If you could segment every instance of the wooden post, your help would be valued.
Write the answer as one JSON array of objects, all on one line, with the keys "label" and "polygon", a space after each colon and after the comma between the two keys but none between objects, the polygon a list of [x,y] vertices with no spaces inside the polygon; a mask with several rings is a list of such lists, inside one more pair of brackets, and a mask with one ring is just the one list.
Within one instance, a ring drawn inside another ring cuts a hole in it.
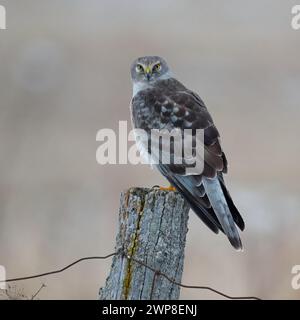
[{"label": "wooden post", "polygon": [[116,240],[116,252],[122,251],[126,253],[114,256],[110,272],[104,287],[100,289],[99,298],[104,300],[109,299],[135,300],[154,299],[179,299],[180,288],[169,280],[147,268],[136,261],[140,261],[166,275],[171,279],[181,282],[184,260],[184,251],[186,238],[189,206],[178,192],[141,188],[131,188],[121,194],[119,217],[119,228]]}]

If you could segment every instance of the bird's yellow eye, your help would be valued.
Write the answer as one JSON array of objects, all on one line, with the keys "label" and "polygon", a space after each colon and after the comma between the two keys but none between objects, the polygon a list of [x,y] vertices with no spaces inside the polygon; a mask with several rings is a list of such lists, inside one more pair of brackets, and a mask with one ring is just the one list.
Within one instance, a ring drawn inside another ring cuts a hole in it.
[{"label": "bird's yellow eye", "polygon": [[141,64],[137,64],[136,67],[136,71],[140,73],[144,71],[144,69],[142,65]]},{"label": "bird's yellow eye", "polygon": [[153,69],[157,72],[159,72],[161,69],[161,64],[159,63],[157,63],[154,67]]}]

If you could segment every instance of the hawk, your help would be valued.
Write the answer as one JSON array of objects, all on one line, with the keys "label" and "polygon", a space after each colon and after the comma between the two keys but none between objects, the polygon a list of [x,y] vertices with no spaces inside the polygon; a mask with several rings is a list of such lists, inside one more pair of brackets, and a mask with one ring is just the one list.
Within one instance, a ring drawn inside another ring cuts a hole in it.
[{"label": "hawk", "polygon": [[[227,236],[232,246],[237,250],[243,249],[237,226],[243,232],[245,224],[227,189],[222,173],[227,173],[227,160],[220,143],[220,135],[202,99],[195,93],[187,88],[180,82],[174,78],[165,60],[157,56],[147,56],[136,59],[131,66],[131,76],[133,84],[133,96],[131,102],[131,114],[134,129],[142,129],[147,133],[150,140],[150,131],[154,129],[180,130],[191,129],[192,136],[197,129],[202,129],[204,133],[203,146],[204,153],[203,160],[203,171],[187,175],[186,170],[188,166],[184,154],[180,153],[182,160],[180,164],[172,162],[168,163],[158,162],[154,165],[171,184],[171,188],[181,193],[194,211],[210,230],[216,233],[220,230]],[[136,143],[141,153],[150,153],[151,141],[147,144]],[[174,154],[175,150],[170,147],[170,155]],[[196,144],[192,142],[192,148],[196,148]]]}]

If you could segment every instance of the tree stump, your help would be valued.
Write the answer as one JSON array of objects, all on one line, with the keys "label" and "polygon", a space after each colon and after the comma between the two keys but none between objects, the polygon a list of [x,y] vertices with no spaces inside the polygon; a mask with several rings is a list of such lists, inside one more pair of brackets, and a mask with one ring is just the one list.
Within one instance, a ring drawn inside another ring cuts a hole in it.
[{"label": "tree stump", "polygon": [[[135,300],[162,299],[173,300],[179,298],[180,290],[179,286],[173,283],[158,273],[164,274],[180,284],[182,278],[184,259],[184,252],[186,239],[189,205],[178,192],[141,188],[131,188],[121,194],[119,217],[119,227],[116,239],[116,252],[124,252],[114,256],[110,272],[104,287],[100,289],[99,298],[105,300]],[[160,272],[156,273],[137,261],[139,261]]]}]

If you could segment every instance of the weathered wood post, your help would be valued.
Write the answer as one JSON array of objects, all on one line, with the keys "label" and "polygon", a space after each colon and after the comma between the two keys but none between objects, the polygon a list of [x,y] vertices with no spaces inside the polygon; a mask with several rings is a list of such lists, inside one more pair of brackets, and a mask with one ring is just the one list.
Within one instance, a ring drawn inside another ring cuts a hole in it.
[{"label": "weathered wood post", "polygon": [[126,253],[114,256],[110,272],[104,287],[100,289],[99,299],[122,299],[129,300],[154,299],[179,299],[180,288],[169,280],[135,261],[140,261],[166,275],[171,279],[181,282],[184,260],[184,251],[186,238],[189,206],[178,192],[164,191],[157,189],[131,188],[121,194],[119,217],[119,228],[116,240],[116,252],[121,250]]}]

